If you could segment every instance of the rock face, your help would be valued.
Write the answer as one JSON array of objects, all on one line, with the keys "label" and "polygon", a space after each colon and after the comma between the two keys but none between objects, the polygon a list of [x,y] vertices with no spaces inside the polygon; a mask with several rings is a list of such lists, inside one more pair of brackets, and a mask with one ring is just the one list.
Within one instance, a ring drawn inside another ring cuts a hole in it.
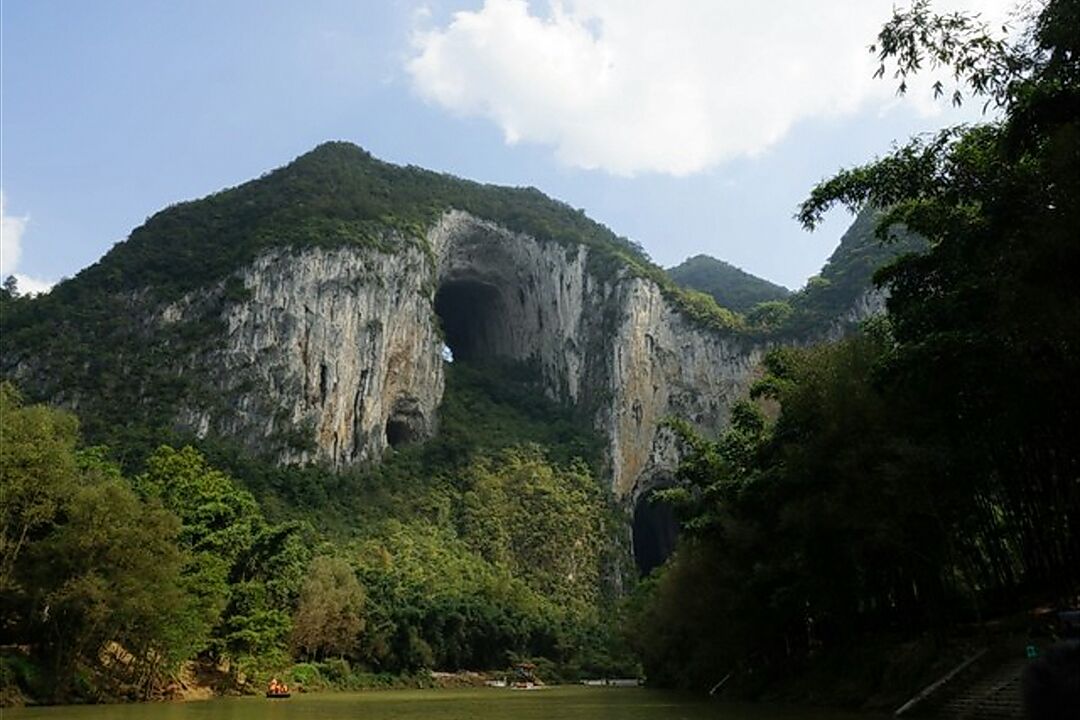
[{"label": "rock face", "polygon": [[872,317],[885,313],[888,294],[887,289],[873,286],[868,288],[858,295],[848,310],[834,318],[815,341],[820,342],[836,342],[848,335],[863,322]]},{"label": "rock face", "polygon": [[[378,458],[390,438],[397,443],[428,436],[433,432],[431,408],[438,405],[443,389],[442,346],[436,323],[432,322],[427,260],[420,248],[406,245],[391,253],[313,248],[300,253],[273,250],[239,273],[250,299],[227,306],[223,319],[226,331],[222,344],[197,362],[216,369],[209,374],[220,396],[229,398],[231,410],[219,413],[204,407],[185,408],[179,422],[203,436],[210,431],[239,439],[256,450],[275,452],[281,462],[297,462],[316,458],[338,465]],[[174,309],[165,318],[178,316]]]},{"label": "rock face", "polygon": [[[228,408],[191,404],[182,410],[178,422],[200,434],[221,433],[287,463],[317,459],[339,467],[380,457],[387,446],[426,438],[436,432],[436,412],[443,393],[444,341],[459,361],[497,355],[534,364],[549,395],[592,413],[597,428],[609,439],[610,478],[615,495],[628,502],[671,476],[679,453],[662,421],[673,414],[710,429],[724,425],[733,402],[746,392],[764,349],[744,339],[700,327],[676,310],[653,281],[593,267],[586,246],[541,242],[458,211],[450,211],[428,231],[425,243],[392,238],[392,251],[363,248],[276,250],[263,255],[238,273],[246,298],[226,305],[222,318],[227,331],[218,346],[189,361],[208,369],[217,396],[230,398]],[[181,321],[199,302],[191,295],[161,311],[160,323]]]}]

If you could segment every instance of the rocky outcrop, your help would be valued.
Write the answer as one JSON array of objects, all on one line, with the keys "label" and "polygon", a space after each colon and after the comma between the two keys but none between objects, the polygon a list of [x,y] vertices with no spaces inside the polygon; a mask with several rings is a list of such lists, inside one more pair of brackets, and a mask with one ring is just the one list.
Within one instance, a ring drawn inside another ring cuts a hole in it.
[{"label": "rocky outcrop", "polygon": [[[189,361],[207,369],[216,396],[229,399],[228,405],[190,404],[181,413],[179,423],[201,434],[223,434],[287,463],[317,460],[339,466],[377,459],[389,445],[423,439],[436,431],[436,412],[443,393],[444,340],[459,360],[498,355],[534,364],[549,395],[591,413],[598,429],[608,438],[610,477],[615,496],[629,500],[671,475],[678,460],[678,448],[661,421],[674,414],[710,430],[725,424],[731,404],[747,391],[763,350],[738,336],[701,328],[677,310],[654,282],[630,275],[624,268],[604,272],[591,262],[586,246],[540,241],[454,210],[432,226],[423,242],[393,237],[379,248],[276,250],[263,255],[236,275],[246,290],[244,299],[227,304],[221,318],[226,329],[218,346]],[[161,311],[159,323],[179,322],[198,302],[192,296]]]},{"label": "rocky outcrop", "polygon": [[760,364],[764,349],[736,336],[703,329],[671,306],[655,284],[637,277],[620,282],[614,298],[619,314],[615,330],[603,351],[610,354],[609,385],[612,400],[600,410],[601,426],[611,439],[610,447],[614,490],[617,496],[635,498],[655,484],[668,482],[678,462],[679,452],[675,437],[661,422],[674,415],[710,432],[726,425],[732,404],[746,394]]},{"label": "rocky outcrop", "polygon": [[886,302],[888,298],[888,289],[872,286],[866,289],[856,297],[850,308],[833,319],[819,336],[813,340],[817,342],[835,342],[850,334],[866,320],[884,313],[886,309]]}]

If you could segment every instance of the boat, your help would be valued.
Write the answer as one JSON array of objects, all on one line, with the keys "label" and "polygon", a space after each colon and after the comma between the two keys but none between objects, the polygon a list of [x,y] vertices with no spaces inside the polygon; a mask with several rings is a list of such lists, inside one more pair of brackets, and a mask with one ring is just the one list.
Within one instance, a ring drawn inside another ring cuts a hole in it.
[{"label": "boat", "polygon": [[544,684],[535,676],[536,665],[531,663],[521,662],[514,665],[513,670],[513,677],[509,682],[510,688],[516,690],[532,690],[544,688]]},{"label": "boat", "polygon": [[291,696],[288,685],[278,681],[274,676],[267,685],[265,695],[266,699],[285,699]]}]

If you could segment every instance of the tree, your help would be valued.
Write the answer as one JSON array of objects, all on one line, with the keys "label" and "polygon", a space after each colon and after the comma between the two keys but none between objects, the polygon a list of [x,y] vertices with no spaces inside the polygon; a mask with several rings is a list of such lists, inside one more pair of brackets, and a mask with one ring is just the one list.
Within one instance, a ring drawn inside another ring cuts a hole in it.
[{"label": "tree", "polygon": [[14,592],[14,571],[20,555],[28,545],[48,529],[75,488],[77,473],[74,450],[78,437],[78,421],[73,415],[43,406],[24,406],[18,391],[7,381],[0,384],[0,484],[3,501],[0,505],[0,593]]},{"label": "tree", "polygon": [[980,539],[982,549],[970,551],[979,586],[1007,602],[1018,584],[1068,595],[1080,581],[1080,486],[1073,482],[1080,459],[1074,439],[1080,435],[1080,386],[1074,381],[1080,371],[1080,291],[1075,280],[1080,270],[1080,59],[1080,5],[1074,0],[1051,0],[1038,7],[1014,43],[995,38],[986,26],[966,14],[935,15],[924,1],[895,16],[878,37],[882,69],[893,62],[902,92],[909,76],[926,66],[951,68],[957,86],[953,101],[962,101],[964,88],[1000,108],[1000,119],[973,126],[952,127],[930,137],[916,138],[875,163],[844,171],[814,188],[798,216],[811,229],[834,203],[856,209],[866,203],[886,208],[877,228],[881,237],[900,224],[928,238],[928,252],[905,257],[878,273],[877,281],[889,288],[888,311],[897,345],[883,378],[921,409],[917,441],[949,448],[948,462],[940,469],[951,485],[968,487],[971,511],[970,533]]},{"label": "tree", "polygon": [[365,593],[350,565],[342,558],[321,556],[313,560],[301,590],[298,607],[293,617],[291,641],[295,653],[316,659],[332,655],[355,657],[366,622],[364,615]]},{"label": "tree", "polygon": [[729,429],[716,442],[701,437],[683,423],[673,424],[686,443],[677,487],[661,493],[681,514],[683,534],[672,564],[650,583],[651,598],[638,602],[634,626],[649,676],[681,683],[717,682],[708,672],[750,663],[776,667],[807,656],[814,649],[836,650],[867,629],[897,628],[913,633],[946,621],[945,605],[954,600],[949,582],[955,571],[948,554],[947,527],[937,519],[956,507],[946,488],[930,488],[938,458],[923,448],[909,446],[902,430],[907,418],[893,398],[874,385],[874,369],[890,349],[888,337],[873,331],[835,344],[775,350],[766,357],[766,376],[753,388],[752,396],[778,403],[781,415],[771,424],[751,401],[735,405]]},{"label": "tree", "polygon": [[599,593],[601,540],[603,536],[604,506],[598,488],[587,467],[579,461],[562,467],[548,462],[537,446],[505,450],[495,458],[479,458],[464,473],[469,486],[462,499],[462,533],[470,547],[490,561],[507,567],[536,591],[548,597],[558,597],[570,607],[580,609],[595,602]]},{"label": "tree", "polygon": [[26,577],[31,578],[44,631],[45,654],[50,658],[58,697],[63,697],[75,679],[77,665],[84,665],[98,676],[102,689],[148,697],[165,671],[170,671],[193,650],[190,639],[173,631],[187,613],[189,602],[178,581],[183,558],[174,541],[180,527],[176,518],[159,506],[143,504],[122,479],[112,477],[85,484],[77,489],[67,508],[65,523],[31,549]]},{"label": "tree", "polygon": [[264,520],[256,502],[250,493],[237,487],[228,475],[210,466],[200,452],[189,446],[179,450],[163,445],[147,460],[146,471],[136,479],[136,485],[146,496],[159,498],[165,506],[176,512],[183,522],[182,540],[192,551],[210,553],[231,565],[252,542]]},{"label": "tree", "polygon": [[238,659],[249,670],[271,665],[283,658],[290,629],[290,612],[300,590],[302,574],[310,552],[303,538],[310,528],[302,522],[268,525],[252,494],[237,485],[229,475],[211,466],[199,451],[189,446],[179,450],[163,445],[148,459],[146,471],[136,479],[136,486],[149,498],[157,498],[182,519],[180,542],[189,552],[183,575],[183,586],[199,599],[203,611],[199,634],[206,649]]},{"label": "tree", "polygon": [[717,443],[693,437],[679,475],[688,486],[668,494],[682,504],[687,532],[671,563],[636,602],[633,624],[650,677],[705,684],[702,666],[782,669],[886,631],[941,629],[960,619],[978,620],[980,610],[1015,611],[1029,594],[1070,596],[1080,584],[1080,457],[1075,440],[1080,434],[1080,285],[1080,14],[1077,0],[1049,0],[1028,17],[1028,28],[1014,44],[995,38],[986,26],[966,14],[934,15],[925,1],[895,15],[878,38],[882,70],[893,62],[902,93],[910,75],[928,67],[952,71],[955,102],[974,92],[999,109],[999,119],[914,139],[874,163],[843,171],[814,188],[798,212],[810,229],[834,203],[868,214],[881,207],[876,233],[883,242],[912,231],[929,241],[877,272],[875,280],[889,292],[886,319],[838,345],[776,351],[766,359],[767,375],[754,391],[779,403],[780,416],[764,427],[745,406],[733,414],[732,426]]},{"label": "tree", "polygon": [[781,328],[787,323],[794,311],[790,303],[783,300],[772,300],[759,303],[753,306],[746,315],[747,322],[751,327],[769,330]]},{"label": "tree", "polygon": [[3,535],[0,539],[4,642],[31,647],[31,654],[44,664],[48,681],[45,698],[68,699],[78,672],[89,681],[90,692],[147,697],[162,677],[195,649],[190,633],[193,603],[178,581],[184,557],[176,543],[180,527],[178,519],[155,501],[143,503],[101,447],[78,451],[78,423],[70,413],[42,406],[24,406],[13,386],[0,384],[0,480],[3,492]]}]

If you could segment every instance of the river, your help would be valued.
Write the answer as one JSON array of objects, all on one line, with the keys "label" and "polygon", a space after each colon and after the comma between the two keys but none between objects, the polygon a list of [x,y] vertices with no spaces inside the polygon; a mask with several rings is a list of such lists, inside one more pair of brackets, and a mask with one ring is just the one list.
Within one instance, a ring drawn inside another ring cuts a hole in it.
[{"label": "river", "polygon": [[2,720],[393,720],[769,720],[872,720],[869,715],[765,705],[712,702],[696,697],[655,690],[567,686],[531,691],[517,691],[491,688],[473,689],[393,691],[297,695],[285,700],[267,700],[263,698],[225,698],[199,702],[146,704],[41,707],[0,710]]}]

